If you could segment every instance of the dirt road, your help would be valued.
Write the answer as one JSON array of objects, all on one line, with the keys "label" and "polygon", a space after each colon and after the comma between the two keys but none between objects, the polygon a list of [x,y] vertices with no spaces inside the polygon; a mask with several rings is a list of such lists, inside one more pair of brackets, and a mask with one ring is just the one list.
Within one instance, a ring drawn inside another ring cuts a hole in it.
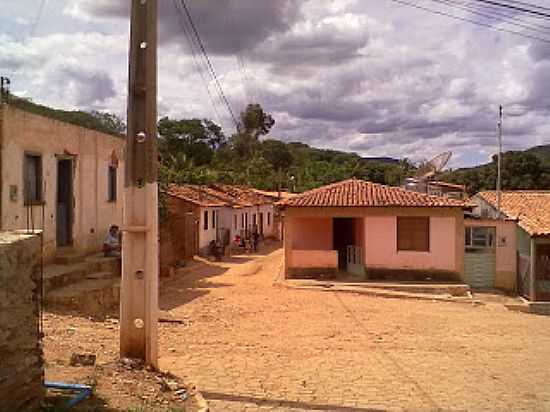
[{"label": "dirt road", "polygon": [[282,251],[276,250],[264,256],[233,258],[230,262],[211,264],[163,283],[161,294],[161,306],[172,317],[185,320],[184,324],[163,324],[160,335],[161,367],[197,383],[214,411],[295,411],[306,410],[343,411],[392,410],[550,410],[550,318],[512,312],[499,305],[474,306],[461,304],[376,298],[359,295],[317,291],[304,291],[275,288],[272,284],[281,265]]}]

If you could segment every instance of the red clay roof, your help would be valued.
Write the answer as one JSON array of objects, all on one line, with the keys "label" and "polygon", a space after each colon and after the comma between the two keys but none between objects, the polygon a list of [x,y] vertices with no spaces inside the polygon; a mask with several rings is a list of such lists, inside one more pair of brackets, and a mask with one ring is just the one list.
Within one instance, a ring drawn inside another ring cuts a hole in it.
[{"label": "red clay roof", "polygon": [[[515,191],[501,191],[501,211],[509,217],[518,220],[518,225],[533,236],[546,236],[550,235],[550,191],[522,190]],[[496,209],[497,204],[496,191],[483,191],[476,194]]]},{"label": "red clay roof", "polygon": [[198,185],[184,184],[182,185],[170,184],[165,192],[170,195],[190,202],[201,207],[221,207],[225,206],[229,207],[238,208],[249,207],[257,205],[273,203],[272,199],[257,192],[253,189],[242,186],[236,186],[220,184],[204,185]]},{"label": "red clay roof", "polygon": [[187,201],[202,207],[219,207],[228,205],[227,201],[222,199],[207,192],[202,186],[194,185],[182,185],[170,184],[165,192],[170,195]]},{"label": "red clay roof", "polygon": [[463,201],[425,194],[407,190],[399,187],[393,187],[356,179],[349,179],[305,192],[300,195],[280,202],[281,205],[292,207],[460,207],[465,208],[472,206]]}]

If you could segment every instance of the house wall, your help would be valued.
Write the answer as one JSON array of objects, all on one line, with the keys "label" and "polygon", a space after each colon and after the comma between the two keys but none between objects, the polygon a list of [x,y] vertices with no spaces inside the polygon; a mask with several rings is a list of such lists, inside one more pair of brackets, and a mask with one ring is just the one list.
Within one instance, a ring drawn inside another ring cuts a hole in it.
[{"label": "house wall", "polygon": [[[365,264],[368,268],[449,271],[462,279],[464,271],[464,222],[462,208],[373,208],[362,207],[352,208],[300,208],[285,208],[285,233],[284,237],[285,259],[284,269],[287,274],[294,264],[292,260],[292,250],[321,248],[327,250],[332,249],[332,217],[349,217],[364,218],[364,234]],[[396,236],[396,216],[430,216],[430,252],[397,251]]]},{"label": "house wall", "polygon": [[[370,216],[365,219],[365,263],[368,268],[400,269],[415,270],[421,269],[426,270],[434,270],[457,271],[456,258],[456,223],[454,217],[440,217],[430,216],[430,252],[408,251],[397,251],[397,216]],[[399,216],[407,216],[406,211],[401,211]],[[428,210],[425,216],[429,216]]]},{"label": "house wall", "polygon": [[[259,214],[263,212],[264,220],[264,237],[273,236],[275,233],[273,217],[274,217],[274,209],[273,204],[264,204],[255,206],[240,208],[225,208],[224,227],[228,227],[231,228],[231,240],[237,235],[240,235],[245,228],[242,224],[242,215],[248,214],[248,229],[251,231],[254,219],[253,215],[256,214],[257,223],[259,226]],[[237,215],[237,229],[235,229],[234,222],[234,216]],[[267,218],[268,212],[270,215],[270,221],[268,225]]]},{"label": "house wall", "polygon": [[[74,203],[72,233],[73,237],[73,247],[76,251],[87,253],[100,250],[110,224],[121,225],[124,183],[124,139],[26,112],[4,104],[0,109],[2,119],[0,132],[1,158],[1,214],[0,227],[4,230],[23,229],[27,228],[27,216],[32,214],[35,228],[44,230],[44,257],[46,261],[54,256],[56,248],[57,155],[74,155],[73,170],[73,183]],[[42,158],[42,174],[44,197],[44,219],[42,219],[42,206],[37,205],[27,208],[24,203],[23,163],[25,152],[40,154]],[[117,175],[117,201],[108,202],[108,168],[112,161],[113,153],[118,160]],[[16,187],[17,193],[15,199],[11,199],[10,186]]]},{"label": "house wall", "polygon": [[516,222],[508,220],[482,219],[465,219],[465,227],[476,226],[480,226],[495,227],[496,237],[495,258],[496,262],[495,271],[495,287],[507,290],[515,290],[517,281],[517,247],[518,249]]},{"label": "house wall", "polygon": [[178,261],[192,258],[198,251],[198,236],[199,208],[192,203],[176,197],[167,195],[165,198],[166,206],[166,216],[160,222],[159,234],[160,242],[159,251],[160,271],[161,275],[168,275],[171,267]]},{"label": "house wall", "polygon": [[297,235],[292,238],[292,249],[297,250],[333,250],[333,223],[332,218],[289,218],[287,224],[292,225],[294,230]]},{"label": "house wall", "polygon": [[[204,254],[208,252],[210,242],[213,240],[216,241],[216,235],[217,229],[219,222],[219,218],[221,214],[221,207],[200,207],[198,211],[199,215],[199,224],[198,228],[199,238],[199,253]],[[218,224],[213,227],[212,222],[212,212],[217,210],[218,214]],[[208,229],[204,230],[205,211],[207,211],[208,221]]]}]

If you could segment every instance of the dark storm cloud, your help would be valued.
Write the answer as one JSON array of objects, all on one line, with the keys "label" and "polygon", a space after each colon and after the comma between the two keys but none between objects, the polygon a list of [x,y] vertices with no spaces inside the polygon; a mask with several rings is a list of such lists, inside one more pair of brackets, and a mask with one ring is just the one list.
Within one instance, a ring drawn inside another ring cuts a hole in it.
[{"label": "dark storm cloud", "polygon": [[533,42],[529,48],[529,54],[532,59],[537,62],[544,60],[550,60],[550,44],[546,43],[538,42]]},{"label": "dark storm cloud", "polygon": [[[299,17],[300,3],[289,0],[228,0],[208,1],[194,0],[186,3],[199,33],[209,53],[221,55],[229,55],[254,48],[271,34],[283,32],[289,29],[294,21]],[[175,5],[179,1],[163,0],[158,2],[159,6],[159,40],[161,44],[170,43],[186,43],[181,21],[187,21],[182,8]],[[129,0],[98,1],[87,0],[82,3],[81,7],[83,12],[99,18],[120,17],[128,18],[129,14]]]},{"label": "dark storm cloud", "polygon": [[116,95],[115,86],[113,81],[107,73],[102,71],[86,71],[79,67],[68,67],[56,70],[56,76],[58,76],[61,91],[65,90],[73,95],[76,104],[83,107],[91,107],[97,104],[102,103],[106,100]]},{"label": "dark storm cloud", "polygon": [[284,75],[288,75],[302,70],[302,66],[311,66],[318,70],[320,66],[328,65],[332,66],[339,65],[353,59],[364,57],[359,51],[368,44],[368,33],[364,30],[354,30],[344,31],[327,22],[311,28],[286,33],[277,37],[272,37],[255,49],[250,55],[252,59],[270,64],[272,70]]}]

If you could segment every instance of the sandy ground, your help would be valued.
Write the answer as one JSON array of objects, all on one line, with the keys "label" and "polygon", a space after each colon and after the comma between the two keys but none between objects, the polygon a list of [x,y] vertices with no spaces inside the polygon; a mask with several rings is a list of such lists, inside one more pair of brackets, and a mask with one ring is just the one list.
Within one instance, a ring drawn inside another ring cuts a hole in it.
[{"label": "sandy ground", "polygon": [[378,298],[354,294],[281,289],[272,286],[280,267],[283,251],[266,249],[265,256],[239,256],[222,263],[211,263],[176,277],[163,284],[160,305],[174,318],[185,320],[185,324],[163,328],[160,336],[162,368],[169,370],[198,385],[214,411],[286,411],[309,410],[342,411],[390,410],[550,410],[550,318],[507,311],[499,302],[480,305]]},{"label": "sandy ground", "polygon": [[[225,262],[203,262],[162,281],[160,302],[163,316],[179,322],[159,324],[161,368],[178,376],[187,384],[195,384],[208,400],[212,411],[269,411],[480,410],[550,410],[550,318],[507,311],[497,299],[487,305],[474,305],[381,298],[345,293],[277,288],[272,285],[281,267],[282,252],[276,245],[263,246],[259,255],[236,256]],[[154,375],[121,367],[118,363],[118,320],[95,321],[70,313],[46,313],[44,323],[46,336],[44,340],[48,379],[97,384],[97,396],[84,410],[167,410],[180,406],[171,393],[162,391]],[[97,367],[71,367],[69,361],[72,352],[96,353]]]}]

